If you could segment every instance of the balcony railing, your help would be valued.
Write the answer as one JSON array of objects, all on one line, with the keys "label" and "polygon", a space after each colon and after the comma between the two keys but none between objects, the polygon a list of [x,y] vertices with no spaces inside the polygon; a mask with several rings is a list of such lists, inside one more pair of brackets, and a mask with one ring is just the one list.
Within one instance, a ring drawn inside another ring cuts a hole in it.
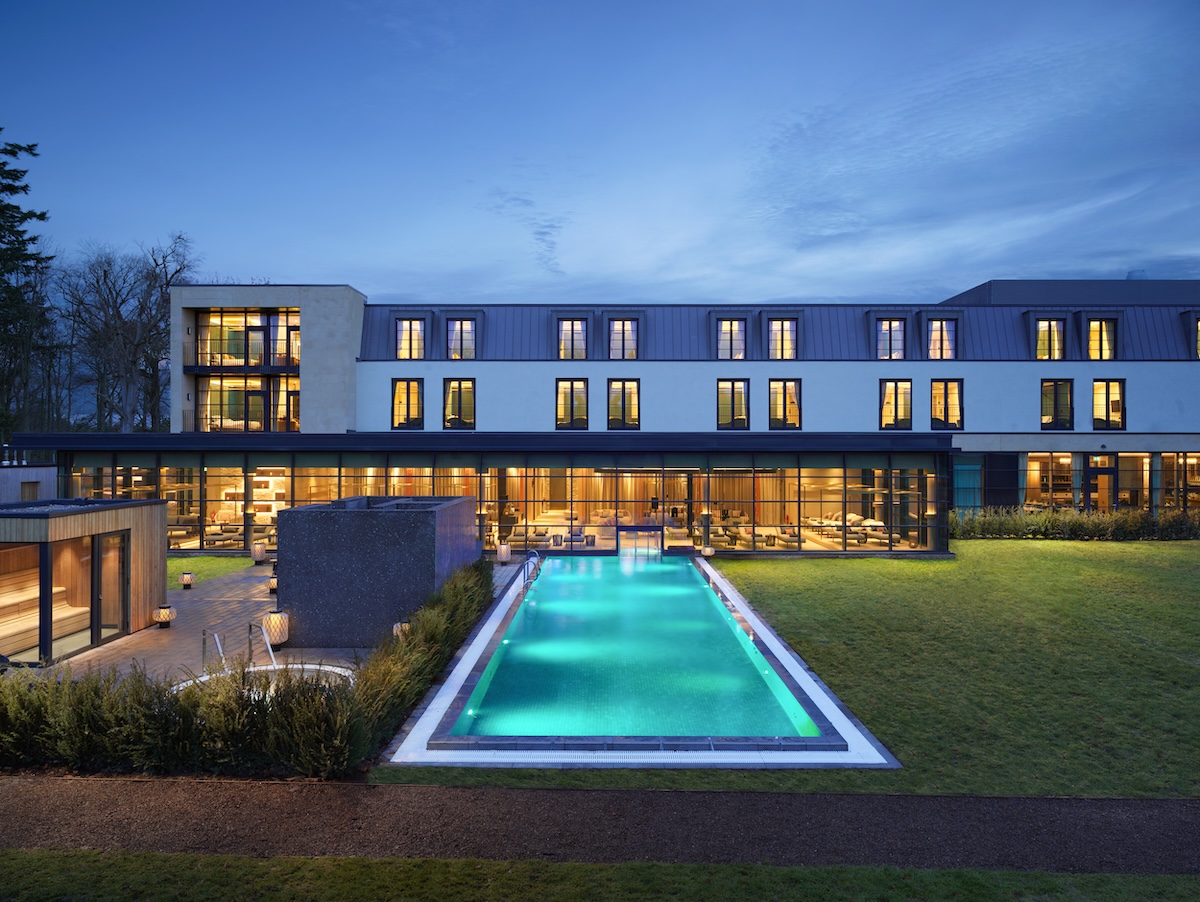
[{"label": "balcony railing", "polygon": [[200,413],[190,410],[184,410],[182,420],[183,432],[234,432],[238,433],[251,432],[299,432],[299,421],[284,417],[246,418],[236,418],[213,413]]},{"label": "balcony railing", "polygon": [[247,342],[241,339],[233,340],[213,340],[185,342],[183,346],[183,365],[227,369],[297,368],[300,364],[300,347],[298,342],[284,340],[260,342]]}]

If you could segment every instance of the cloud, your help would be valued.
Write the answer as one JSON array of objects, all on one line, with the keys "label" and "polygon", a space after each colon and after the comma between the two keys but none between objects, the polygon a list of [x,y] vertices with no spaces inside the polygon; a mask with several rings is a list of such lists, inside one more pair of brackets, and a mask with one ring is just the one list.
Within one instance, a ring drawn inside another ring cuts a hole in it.
[{"label": "cloud", "polygon": [[541,210],[536,202],[525,193],[498,188],[491,191],[485,209],[517,224],[527,231],[534,246],[533,256],[540,267],[550,273],[562,275],[563,271],[558,258],[558,244],[563,231],[570,221],[566,214],[552,214]]}]

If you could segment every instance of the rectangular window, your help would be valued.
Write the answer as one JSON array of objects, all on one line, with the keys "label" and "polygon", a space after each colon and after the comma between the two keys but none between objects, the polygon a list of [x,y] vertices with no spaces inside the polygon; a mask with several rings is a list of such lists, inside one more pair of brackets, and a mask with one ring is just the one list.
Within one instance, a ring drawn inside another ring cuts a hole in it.
[{"label": "rectangular window", "polygon": [[425,324],[423,320],[401,320],[396,321],[397,333],[396,359],[425,359]]},{"label": "rectangular window", "polygon": [[901,319],[879,319],[877,323],[877,359],[903,359],[905,355],[904,346],[904,331],[905,321]]},{"label": "rectangular window", "polygon": [[1042,319],[1037,321],[1037,333],[1036,360],[1064,360],[1065,321],[1061,319]]},{"label": "rectangular window", "polygon": [[769,429],[801,429],[800,389],[800,380],[795,379],[783,380],[769,380]]},{"label": "rectangular window", "polygon": [[1097,430],[1125,430],[1124,403],[1124,380],[1096,380],[1093,384],[1093,428]]},{"label": "rectangular window", "polygon": [[746,355],[746,321],[742,319],[722,319],[718,321],[717,352],[718,359],[727,359],[744,360]]},{"label": "rectangular window", "polygon": [[1110,360],[1116,358],[1116,338],[1117,324],[1115,319],[1089,319],[1088,357],[1092,360]]},{"label": "rectangular window", "polygon": [[956,330],[957,322],[953,320],[931,320],[928,324],[928,359],[951,360],[957,359]]},{"label": "rectangular window", "polygon": [[476,408],[475,401],[475,379],[444,379],[444,413],[443,428],[450,430],[474,430]]},{"label": "rectangular window", "polygon": [[586,430],[588,425],[587,379],[558,379],[556,383],[556,429],[563,430],[575,429]]},{"label": "rectangular window", "polygon": [[880,429],[890,429],[907,430],[912,428],[911,399],[911,380],[880,380]]},{"label": "rectangular window", "polygon": [[962,380],[932,380],[931,385],[931,430],[963,430]]},{"label": "rectangular window", "polygon": [[559,319],[558,324],[558,359],[586,359],[586,321],[579,319]]},{"label": "rectangular window", "polygon": [[797,359],[797,321],[793,319],[771,319],[769,323],[769,358],[776,360],[792,360]]},{"label": "rectangular window", "polygon": [[447,321],[447,359],[476,359],[476,322],[472,319],[452,319]]},{"label": "rectangular window", "polygon": [[423,379],[409,380],[395,379],[393,383],[393,404],[392,429],[413,429],[418,430],[424,428],[423,413]]},{"label": "rectangular window", "polygon": [[609,430],[640,429],[639,380],[608,380],[608,426]]},{"label": "rectangular window", "polygon": [[1073,430],[1072,386],[1074,380],[1041,380],[1041,429],[1046,430]]},{"label": "rectangular window", "polygon": [[744,430],[749,428],[748,404],[749,380],[717,380],[717,428]]},{"label": "rectangular window", "polygon": [[609,320],[609,359],[638,359],[638,349],[637,320]]}]

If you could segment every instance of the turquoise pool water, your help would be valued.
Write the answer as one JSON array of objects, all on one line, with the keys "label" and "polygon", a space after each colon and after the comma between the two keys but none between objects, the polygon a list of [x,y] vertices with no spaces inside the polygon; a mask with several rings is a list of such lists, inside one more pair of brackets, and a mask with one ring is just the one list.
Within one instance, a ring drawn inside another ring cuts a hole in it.
[{"label": "turquoise pool water", "polygon": [[651,556],[551,557],[509,624],[450,730],[450,736],[558,737],[648,736],[705,737],[820,737],[822,732],[730,611],[687,558]]}]

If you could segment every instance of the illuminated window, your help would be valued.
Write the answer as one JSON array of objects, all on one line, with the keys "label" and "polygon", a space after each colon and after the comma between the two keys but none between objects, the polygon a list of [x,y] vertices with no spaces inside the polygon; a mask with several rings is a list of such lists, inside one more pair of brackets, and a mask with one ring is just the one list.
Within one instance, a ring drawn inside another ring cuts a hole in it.
[{"label": "illuminated window", "polygon": [[931,385],[931,430],[963,430],[962,380],[932,380]]},{"label": "illuminated window", "polygon": [[1121,430],[1125,429],[1124,404],[1124,380],[1096,380],[1093,384],[1093,428],[1097,430]]},{"label": "illuminated window", "polygon": [[639,391],[639,380],[608,380],[608,429],[613,430],[640,429]]},{"label": "illuminated window", "polygon": [[476,324],[474,319],[452,319],[447,321],[447,355],[449,359],[476,359]]},{"label": "illuminated window", "polygon": [[423,380],[398,380],[393,380],[393,406],[392,429],[424,429],[423,410]]},{"label": "illuminated window", "polygon": [[564,430],[573,429],[587,430],[588,426],[587,380],[579,379],[558,379],[556,383],[556,429]]},{"label": "illuminated window", "polygon": [[769,342],[768,355],[770,359],[781,360],[790,360],[797,359],[797,321],[793,319],[771,319],[769,323]]},{"label": "illuminated window", "polygon": [[1041,429],[1046,430],[1073,430],[1073,418],[1072,395],[1073,380],[1041,380]]},{"label": "illuminated window", "polygon": [[746,351],[745,337],[746,333],[746,321],[742,319],[723,319],[718,321],[717,354],[718,359],[733,359],[740,360],[745,359]]},{"label": "illuminated window", "polygon": [[880,380],[880,429],[890,429],[907,430],[912,428],[911,395],[911,380]]},{"label": "illuminated window", "polygon": [[558,323],[558,359],[586,359],[586,321],[578,319],[560,319]]},{"label": "illuminated window", "polygon": [[800,380],[795,379],[785,380],[769,380],[769,429],[801,429],[800,391]]},{"label": "illuminated window", "polygon": [[476,427],[475,379],[444,379],[444,411],[443,428],[449,430],[472,430]]},{"label": "illuminated window", "polygon": [[1117,324],[1115,319],[1094,319],[1089,321],[1088,356],[1090,360],[1110,360],[1116,358],[1116,338]]},{"label": "illuminated window", "polygon": [[877,359],[903,359],[905,355],[904,344],[905,320],[889,319],[879,319],[877,323]]},{"label": "illuminated window", "polygon": [[1042,319],[1037,321],[1037,331],[1036,360],[1062,360],[1064,356],[1065,321],[1061,319]]},{"label": "illuminated window", "polygon": [[609,320],[609,359],[638,359],[638,349],[637,320]]},{"label": "illuminated window", "polygon": [[748,403],[749,380],[717,380],[717,429],[749,429]]},{"label": "illuminated window", "polygon": [[956,328],[957,324],[956,320],[931,320],[928,324],[928,359],[950,360],[957,359]]},{"label": "illuminated window", "polygon": [[425,359],[425,324],[423,320],[416,320],[397,320],[397,346],[396,355],[397,359]]}]

